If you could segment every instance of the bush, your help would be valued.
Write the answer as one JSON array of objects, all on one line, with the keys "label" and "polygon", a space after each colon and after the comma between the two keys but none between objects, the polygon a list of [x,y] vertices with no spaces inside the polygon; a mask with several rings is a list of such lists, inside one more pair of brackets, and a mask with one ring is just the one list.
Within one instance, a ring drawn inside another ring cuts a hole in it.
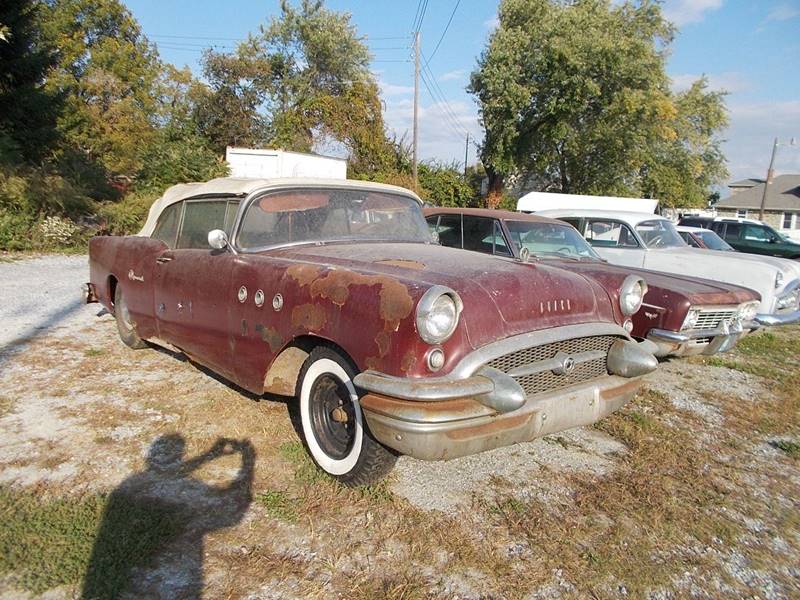
[{"label": "bush", "polygon": [[13,251],[19,251],[31,249],[31,230],[35,222],[30,216],[19,213],[10,211],[0,208],[0,250]]},{"label": "bush", "polygon": [[79,228],[71,220],[56,216],[48,216],[38,223],[38,230],[47,246],[63,247],[69,245],[79,231]]},{"label": "bush", "polygon": [[109,233],[113,235],[127,235],[134,234],[140,230],[146,219],[150,207],[160,194],[156,192],[138,192],[129,194],[119,202],[102,204],[97,213],[97,217],[99,228],[103,233]]}]

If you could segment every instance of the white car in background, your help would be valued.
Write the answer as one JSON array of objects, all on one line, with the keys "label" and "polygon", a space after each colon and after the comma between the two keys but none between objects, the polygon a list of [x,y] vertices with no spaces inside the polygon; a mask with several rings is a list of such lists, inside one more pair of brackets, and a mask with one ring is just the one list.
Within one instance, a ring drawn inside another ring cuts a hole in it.
[{"label": "white car in background", "polygon": [[800,322],[800,266],[794,261],[779,259],[764,260],[765,256],[749,256],[738,253],[692,248],[686,244],[670,220],[652,213],[600,210],[556,209],[540,211],[535,214],[562,220],[574,226],[603,258],[614,264],[702,278],[743,286],[757,291],[761,296],[761,302],[755,320],[763,325],[776,325]]}]

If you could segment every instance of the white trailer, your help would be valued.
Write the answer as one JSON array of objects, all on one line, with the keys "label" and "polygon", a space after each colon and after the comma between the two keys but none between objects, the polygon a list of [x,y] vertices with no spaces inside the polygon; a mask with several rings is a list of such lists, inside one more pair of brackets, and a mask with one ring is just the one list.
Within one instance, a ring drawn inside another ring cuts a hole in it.
[{"label": "white trailer", "polygon": [[599,196],[541,192],[531,192],[522,196],[517,203],[517,210],[528,213],[533,213],[544,210],[577,209],[605,210],[614,211],[628,211],[654,213],[658,205],[658,200],[634,198]]},{"label": "white trailer", "polygon": [[271,149],[258,149],[238,147],[227,147],[226,152],[226,159],[230,166],[230,175],[234,177],[271,179],[276,178],[298,177],[311,178],[346,179],[347,161],[340,158]]}]

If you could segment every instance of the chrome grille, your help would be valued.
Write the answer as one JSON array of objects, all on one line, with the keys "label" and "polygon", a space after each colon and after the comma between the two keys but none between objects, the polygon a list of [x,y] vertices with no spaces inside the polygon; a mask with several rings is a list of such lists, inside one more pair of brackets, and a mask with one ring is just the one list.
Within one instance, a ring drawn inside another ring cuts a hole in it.
[{"label": "chrome grille", "polygon": [[[489,361],[486,365],[507,373],[516,368],[551,359],[560,352],[573,356],[580,353],[601,350],[606,356],[612,344],[619,338],[611,335],[569,339],[524,349],[501,356]],[[558,389],[593,379],[607,374],[606,359],[605,357],[578,364],[572,372],[562,375],[549,370],[537,373],[515,377],[528,396],[534,395]]]},{"label": "chrome grille", "polygon": [[690,329],[697,330],[714,329],[721,325],[723,321],[731,322],[734,318],[737,312],[735,308],[728,310],[700,310],[696,324]]}]

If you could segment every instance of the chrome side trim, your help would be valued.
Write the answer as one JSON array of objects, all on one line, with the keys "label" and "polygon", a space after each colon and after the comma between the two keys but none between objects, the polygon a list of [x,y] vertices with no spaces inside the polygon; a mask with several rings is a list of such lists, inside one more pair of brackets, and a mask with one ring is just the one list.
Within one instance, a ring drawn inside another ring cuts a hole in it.
[{"label": "chrome side trim", "polygon": [[617,335],[626,339],[630,339],[629,334],[621,327],[615,324],[607,322],[594,322],[553,328],[545,330],[528,332],[485,345],[464,357],[451,372],[449,377],[453,379],[465,378],[472,375],[485,364],[494,359],[516,351],[574,338],[608,335]]}]

